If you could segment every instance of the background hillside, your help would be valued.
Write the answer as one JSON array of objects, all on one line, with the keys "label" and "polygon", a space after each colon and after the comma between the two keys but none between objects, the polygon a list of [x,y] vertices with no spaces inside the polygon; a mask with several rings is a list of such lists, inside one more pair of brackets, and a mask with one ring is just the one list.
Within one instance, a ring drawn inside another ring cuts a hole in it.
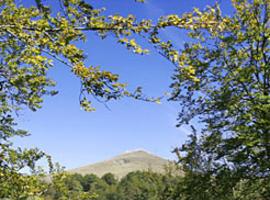
[{"label": "background hillside", "polygon": [[137,171],[145,171],[150,170],[154,172],[163,173],[165,172],[166,166],[167,166],[171,163],[170,161],[157,156],[142,150],[137,150],[139,151],[134,151],[122,154],[111,159],[93,164],[77,168],[70,170],[68,170],[68,172],[73,173],[78,173],[82,175],[89,174],[94,174],[100,177],[109,172],[113,174],[118,178],[122,178],[130,172]]}]

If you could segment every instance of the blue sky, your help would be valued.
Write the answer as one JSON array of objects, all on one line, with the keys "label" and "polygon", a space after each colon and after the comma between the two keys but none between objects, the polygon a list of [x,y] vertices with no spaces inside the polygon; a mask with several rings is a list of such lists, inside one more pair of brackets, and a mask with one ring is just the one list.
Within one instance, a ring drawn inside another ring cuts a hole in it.
[{"label": "blue sky", "polygon": [[[72,168],[106,159],[129,150],[143,149],[166,158],[175,159],[170,150],[184,142],[189,131],[188,127],[175,128],[177,112],[180,108],[179,103],[168,102],[164,101],[160,105],[127,99],[108,103],[110,111],[103,105],[93,101],[97,111],[92,113],[83,112],[79,106],[79,81],[72,75],[67,67],[55,61],[55,67],[48,73],[57,83],[58,95],[54,97],[46,97],[42,109],[36,112],[22,111],[19,120],[19,127],[29,131],[33,135],[20,139],[16,139],[15,144],[27,147],[38,147],[52,156],[54,161],[59,162],[68,168]],[[128,51],[121,45],[116,43],[114,37],[109,37],[103,41],[94,34],[88,34],[88,41],[80,45],[88,55],[86,65],[99,65],[120,75],[121,80],[128,83],[130,90],[141,85],[148,96],[161,96],[165,91],[169,91],[168,87],[171,82],[170,78],[173,72],[173,65],[152,50],[150,55],[145,56],[135,55]],[[156,18],[161,15],[172,14],[179,14],[189,11],[194,7],[203,7],[208,4],[213,4],[214,0],[185,0],[172,0],[168,1],[160,0],[147,0],[145,4],[135,3],[131,0],[92,0],[94,7],[106,7],[108,14],[118,13],[124,16],[131,13],[141,18]],[[187,40],[184,35],[172,30],[164,33],[164,37],[172,40],[180,47]],[[229,3],[229,0],[224,0],[224,4]],[[58,2],[48,0],[48,2]]]}]

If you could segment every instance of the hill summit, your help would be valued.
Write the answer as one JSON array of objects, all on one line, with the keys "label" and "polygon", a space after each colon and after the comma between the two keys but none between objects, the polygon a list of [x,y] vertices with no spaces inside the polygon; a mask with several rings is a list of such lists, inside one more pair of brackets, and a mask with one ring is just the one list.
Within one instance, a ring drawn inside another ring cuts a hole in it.
[{"label": "hill summit", "polygon": [[100,177],[107,173],[113,173],[117,178],[121,178],[129,173],[135,171],[145,171],[150,170],[154,172],[162,173],[165,172],[165,168],[170,162],[170,161],[160,157],[152,154],[143,150],[136,150],[134,151],[130,151],[119,155],[108,160],[73,169],[68,171],[70,173],[78,173],[83,175],[88,174],[94,174]]}]

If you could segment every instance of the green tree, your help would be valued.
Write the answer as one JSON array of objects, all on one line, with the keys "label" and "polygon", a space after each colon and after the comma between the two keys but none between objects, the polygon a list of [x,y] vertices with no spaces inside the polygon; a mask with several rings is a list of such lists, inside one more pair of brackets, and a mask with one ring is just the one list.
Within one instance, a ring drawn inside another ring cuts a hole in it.
[{"label": "green tree", "polygon": [[117,184],[117,180],[113,174],[111,173],[107,173],[103,175],[102,178],[108,185],[113,185]]},{"label": "green tree", "polygon": [[161,188],[162,180],[162,176],[159,174],[151,172],[142,172],[138,171],[136,172],[132,172],[130,173],[121,180],[118,186],[119,191],[123,194],[123,200],[158,200],[159,198],[159,192]]},{"label": "green tree", "polygon": [[56,66],[53,61],[57,61],[67,66],[70,70],[81,82],[80,104],[87,111],[95,110],[91,105],[91,97],[99,101],[107,101],[120,98],[125,96],[138,98],[142,98],[140,90],[134,93],[126,91],[125,84],[118,82],[118,76],[97,66],[85,66],[84,62],[86,58],[83,50],[76,45],[80,41],[87,41],[86,32],[95,32],[99,37],[104,38],[109,34],[114,36],[117,42],[123,44],[127,49],[131,49],[134,53],[143,54],[148,52],[137,44],[133,36],[146,33],[151,27],[151,22],[147,20],[138,21],[132,14],[125,17],[118,15],[105,16],[102,9],[95,9],[84,0],[58,0],[60,10],[53,9],[42,0],[34,0],[35,4],[30,6],[24,6],[22,1],[6,0],[0,2],[0,124],[0,198],[24,199],[28,196],[39,196],[43,190],[43,185],[38,176],[24,176],[21,171],[29,171],[35,174],[39,174],[35,162],[42,158],[47,158],[51,169],[50,158],[43,152],[37,149],[28,149],[14,148],[10,139],[15,136],[25,136],[29,133],[22,130],[17,130],[14,118],[20,109],[28,109],[35,111],[41,107],[44,95],[54,95],[58,93],[52,89],[56,83],[48,77],[47,73],[49,69]]},{"label": "green tree", "polygon": [[[218,3],[203,10],[195,8],[193,12],[186,13],[182,16],[170,15],[161,18],[150,39],[160,53],[168,59],[176,66],[171,87],[173,91],[170,100],[181,102],[181,110],[179,114],[179,125],[197,120],[203,128],[199,127],[202,133],[201,141],[194,146],[195,142],[188,143],[189,148],[181,148],[185,153],[180,156],[183,163],[190,167],[194,167],[194,160],[198,160],[198,151],[200,160],[207,162],[199,163],[199,168],[195,170],[197,172],[205,168],[200,164],[207,164],[207,169],[205,173],[210,173],[212,178],[220,176],[226,172],[232,173],[229,177],[236,185],[237,181],[241,185],[248,180],[257,184],[264,188],[260,198],[269,198],[269,192],[270,158],[270,72],[269,64],[270,60],[270,39],[270,25],[269,21],[270,5],[270,0],[231,0],[233,9],[230,15],[223,14]],[[189,37],[189,42],[185,43],[182,49],[177,50],[172,41],[163,41],[159,35],[160,31],[169,27],[174,27],[187,33]],[[194,155],[185,150],[193,150]],[[189,172],[194,168],[189,168]]]},{"label": "green tree", "polygon": [[51,199],[56,200],[93,200],[97,199],[98,195],[96,193],[88,191],[83,191],[82,185],[78,179],[78,176],[74,175],[68,174],[61,169],[56,168],[50,177],[51,180],[47,182],[48,186],[46,187],[46,191],[43,196],[42,194],[41,197],[42,199],[51,200]]},{"label": "green tree", "polygon": [[159,191],[158,198],[160,200],[177,200],[182,198],[179,198],[179,193],[183,193],[181,192],[183,191],[179,190],[180,185],[182,188],[182,181],[183,177],[176,174],[165,173],[162,177],[161,183]]}]

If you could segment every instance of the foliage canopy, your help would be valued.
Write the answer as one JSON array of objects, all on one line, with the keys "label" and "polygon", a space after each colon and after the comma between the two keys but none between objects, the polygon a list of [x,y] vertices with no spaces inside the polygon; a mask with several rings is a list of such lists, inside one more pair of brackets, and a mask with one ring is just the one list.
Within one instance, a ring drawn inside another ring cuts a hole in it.
[{"label": "foliage canopy", "polygon": [[[201,124],[197,129],[202,133],[200,139],[195,133],[191,135],[191,140],[175,152],[181,151],[185,153],[177,155],[187,171],[200,175],[205,174],[205,178],[210,175],[208,184],[216,177],[226,174],[232,183],[241,185],[246,182],[253,183],[259,188],[264,188],[264,192],[260,189],[261,198],[269,196],[270,154],[270,60],[270,16],[270,0],[232,0],[233,11],[228,15],[223,14],[218,3],[203,10],[196,9],[181,16],[171,15],[160,18],[159,22],[154,31],[151,38],[159,52],[176,66],[171,87],[173,91],[170,100],[180,102],[181,108],[179,115],[179,125],[196,121]],[[172,41],[164,41],[159,37],[160,30],[173,26],[188,33],[189,39],[180,50],[176,49]],[[225,189],[222,194],[226,195],[227,191]],[[228,183],[228,188],[233,186]]]},{"label": "foliage canopy", "polygon": [[[53,90],[55,82],[49,78],[47,73],[49,69],[56,66],[52,61],[58,61],[68,68],[81,81],[80,104],[87,111],[95,110],[91,105],[91,97],[100,101],[107,101],[125,96],[131,96],[138,99],[143,98],[140,89],[131,94],[125,89],[126,85],[118,81],[118,76],[97,66],[85,66],[84,62],[86,58],[84,51],[77,46],[78,41],[86,42],[86,32],[94,32],[103,39],[112,34],[120,44],[140,55],[148,52],[137,44],[133,36],[146,33],[151,27],[151,21],[147,20],[139,21],[131,14],[126,17],[118,15],[105,16],[102,9],[95,9],[84,0],[57,0],[60,9],[54,8],[40,0],[35,0],[35,5],[27,6],[14,0],[5,0],[0,2],[0,123],[0,198],[9,197],[13,199],[20,199],[41,194],[43,190],[39,171],[36,167],[36,161],[46,157],[52,169],[50,157],[38,149],[28,149],[14,148],[10,139],[15,136],[27,136],[27,131],[17,130],[14,118],[20,109],[27,108],[35,111],[41,107],[44,95],[54,95],[58,92]],[[27,176],[22,174],[22,170],[29,170],[37,176]]]}]

